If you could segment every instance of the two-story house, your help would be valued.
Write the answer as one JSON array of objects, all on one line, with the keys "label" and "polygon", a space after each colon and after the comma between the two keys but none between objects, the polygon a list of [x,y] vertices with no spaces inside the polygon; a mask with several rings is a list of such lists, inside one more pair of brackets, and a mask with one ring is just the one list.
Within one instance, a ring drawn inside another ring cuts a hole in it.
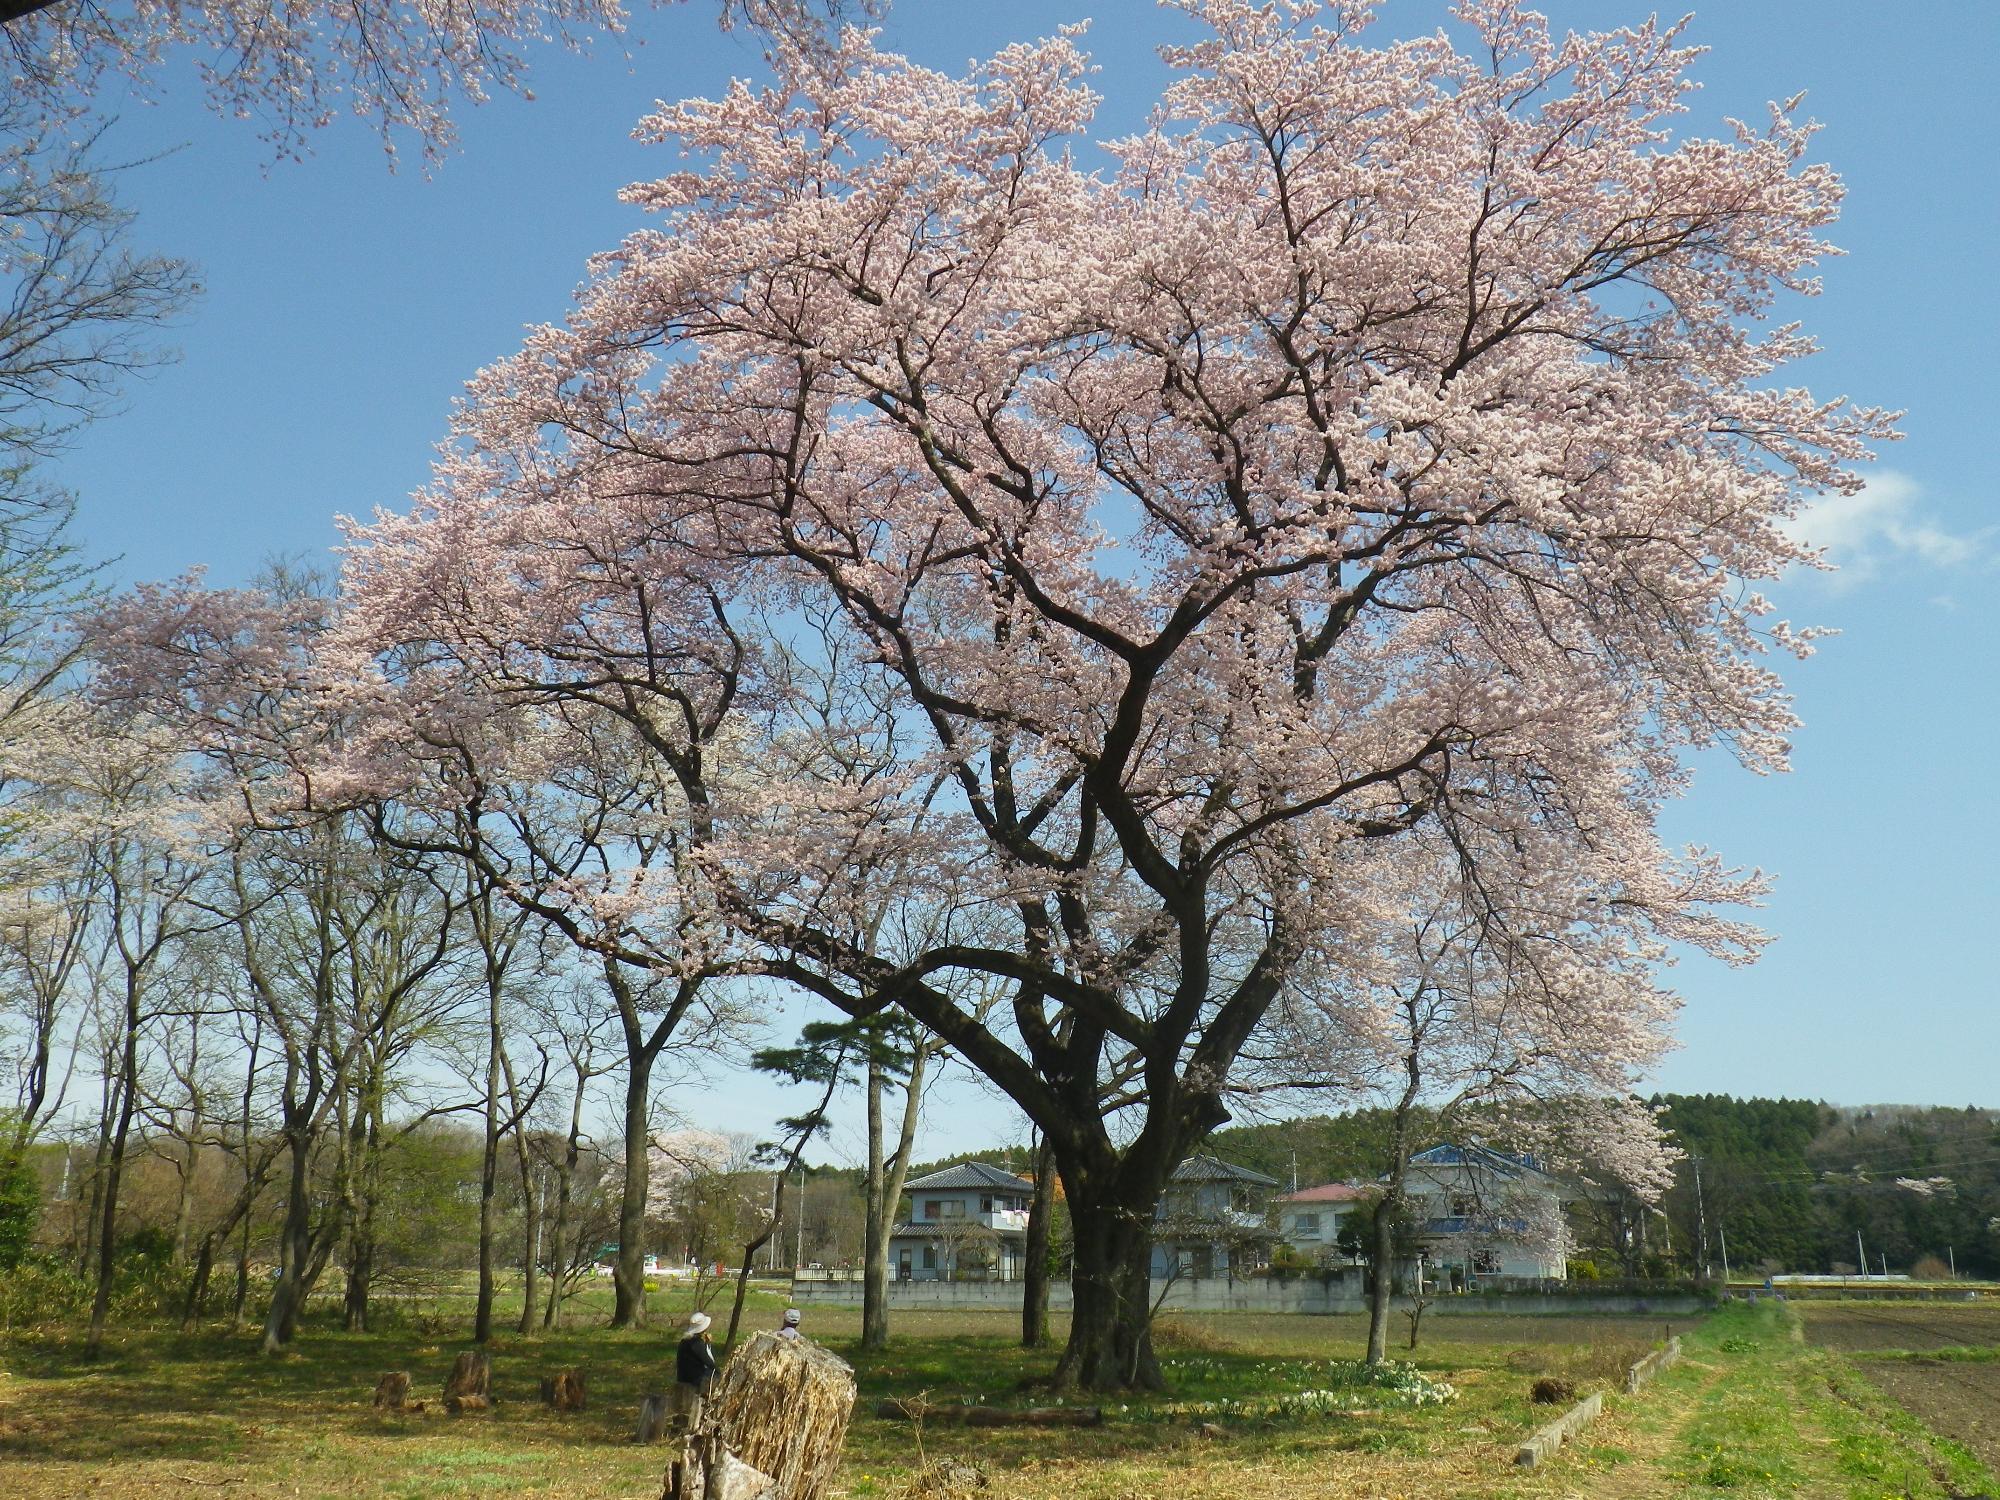
[{"label": "two-story house", "polygon": [[1272,1177],[1204,1155],[1193,1156],[1176,1166],[1156,1210],[1156,1237],[1152,1257],[1153,1278],[1241,1275],[1269,1263],[1269,1251],[1277,1236],[1270,1226],[1268,1210],[1272,1190],[1281,1185]]},{"label": "two-story house", "polygon": [[1560,1280],[1566,1276],[1568,1241],[1565,1208],[1580,1190],[1544,1170],[1530,1156],[1510,1154],[1475,1145],[1442,1144],[1411,1157],[1406,1183],[1409,1215],[1434,1272],[1469,1285],[1483,1275]]},{"label": "two-story house", "polygon": [[1339,1259],[1338,1240],[1349,1216],[1367,1205],[1375,1195],[1374,1190],[1358,1184],[1335,1182],[1302,1189],[1277,1198],[1277,1234],[1288,1246],[1323,1266]]},{"label": "two-story house", "polygon": [[1015,1281],[1021,1277],[1031,1183],[998,1167],[979,1162],[967,1162],[912,1180],[904,1186],[911,1206],[908,1219],[893,1226],[889,1242],[890,1275],[901,1281],[969,1280]]}]

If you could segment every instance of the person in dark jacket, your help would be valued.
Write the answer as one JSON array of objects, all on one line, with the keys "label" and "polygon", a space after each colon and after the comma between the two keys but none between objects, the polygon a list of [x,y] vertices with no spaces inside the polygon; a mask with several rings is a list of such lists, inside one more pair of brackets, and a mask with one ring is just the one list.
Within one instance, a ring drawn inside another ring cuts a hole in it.
[{"label": "person in dark jacket", "polygon": [[692,1388],[693,1395],[698,1398],[706,1395],[717,1373],[717,1363],[708,1332],[712,1320],[704,1313],[697,1311],[690,1316],[677,1347],[676,1362],[676,1378],[679,1384]]}]

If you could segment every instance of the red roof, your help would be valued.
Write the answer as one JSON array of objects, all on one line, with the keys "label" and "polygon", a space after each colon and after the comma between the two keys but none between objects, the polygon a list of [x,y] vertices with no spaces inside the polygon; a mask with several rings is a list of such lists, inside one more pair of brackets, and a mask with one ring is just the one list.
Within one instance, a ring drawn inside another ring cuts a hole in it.
[{"label": "red roof", "polygon": [[1284,1196],[1281,1201],[1300,1203],[1329,1202],[1352,1202],[1368,1195],[1368,1189],[1359,1185],[1347,1183],[1330,1183],[1304,1189]]}]

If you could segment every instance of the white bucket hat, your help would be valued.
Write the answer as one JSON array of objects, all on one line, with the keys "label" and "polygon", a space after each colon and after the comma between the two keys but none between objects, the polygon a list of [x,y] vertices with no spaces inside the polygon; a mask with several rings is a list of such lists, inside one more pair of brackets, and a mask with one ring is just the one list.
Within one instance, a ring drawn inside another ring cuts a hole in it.
[{"label": "white bucket hat", "polygon": [[692,1335],[701,1333],[711,1327],[711,1318],[705,1313],[697,1311],[690,1316],[686,1325],[687,1332]]}]

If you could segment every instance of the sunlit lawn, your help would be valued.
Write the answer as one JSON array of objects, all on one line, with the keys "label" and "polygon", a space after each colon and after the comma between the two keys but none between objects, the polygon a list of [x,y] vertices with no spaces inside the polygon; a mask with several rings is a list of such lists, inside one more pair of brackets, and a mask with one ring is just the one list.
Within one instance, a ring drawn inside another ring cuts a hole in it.
[{"label": "sunlit lawn", "polygon": [[[665,1286],[654,1300],[654,1331],[614,1333],[601,1326],[607,1293],[594,1288],[578,1310],[592,1325],[547,1335],[502,1334],[492,1345],[496,1410],[483,1416],[384,1416],[368,1404],[379,1372],[408,1369],[416,1396],[434,1395],[457,1350],[468,1347],[458,1295],[395,1306],[395,1326],[360,1336],[309,1325],[292,1355],[260,1358],[253,1335],[123,1329],[94,1363],[71,1333],[45,1329],[0,1343],[0,1496],[35,1500],[56,1496],[337,1496],[344,1500],[426,1500],[453,1495],[648,1497],[658,1495],[665,1451],[629,1442],[638,1398],[670,1379],[673,1329],[687,1305],[687,1289]],[[1584,1391],[1607,1384],[1668,1331],[1660,1319],[1427,1318],[1414,1365],[1458,1392],[1448,1404],[1338,1411],[1303,1417],[1273,1414],[1273,1401],[1327,1385],[1362,1348],[1360,1319],[1268,1315],[1176,1317],[1161,1332],[1172,1390],[1163,1398],[1114,1402],[1103,1427],[989,1429],[883,1420],[873,1404],[888,1394],[1027,1405],[1052,1399],[1035,1384],[1053,1365],[1054,1352],[1020,1350],[1010,1314],[899,1312],[889,1351],[859,1356],[857,1310],[812,1307],[807,1331],[856,1363],[863,1392],[838,1488],[847,1496],[905,1496],[922,1459],[957,1458],[979,1467],[992,1497],[1128,1500],[1172,1496],[1526,1495],[1575,1493],[1578,1476],[1627,1463],[1610,1441],[1534,1474],[1511,1467],[1513,1448],[1552,1411],[1527,1399],[1536,1376],[1556,1374]],[[1676,1412],[1673,1440],[1702,1413],[1725,1356],[1710,1354],[1664,1385],[1655,1414]],[[572,1365],[588,1374],[590,1409],[559,1417],[538,1404],[539,1376]],[[1773,1323],[1744,1335],[1780,1369],[1805,1354]],[[1679,1446],[1656,1463],[1673,1488],[1632,1493],[1702,1493]],[[759,1290],[750,1300],[748,1327],[773,1326],[783,1294]],[[1712,1444],[1716,1418],[1701,1417],[1699,1432]],[[711,1307],[726,1322],[726,1296]]]}]

